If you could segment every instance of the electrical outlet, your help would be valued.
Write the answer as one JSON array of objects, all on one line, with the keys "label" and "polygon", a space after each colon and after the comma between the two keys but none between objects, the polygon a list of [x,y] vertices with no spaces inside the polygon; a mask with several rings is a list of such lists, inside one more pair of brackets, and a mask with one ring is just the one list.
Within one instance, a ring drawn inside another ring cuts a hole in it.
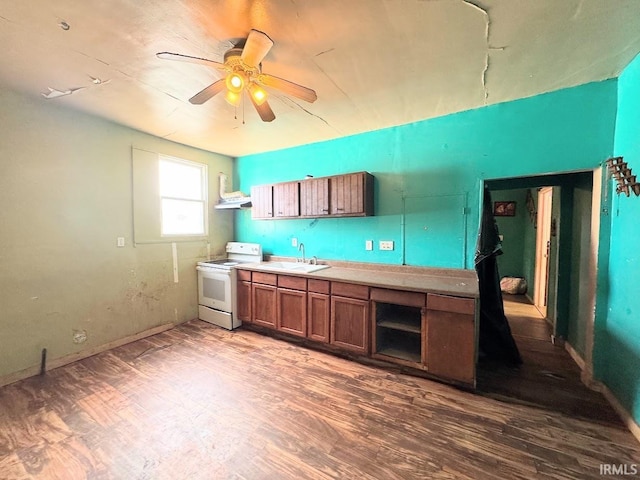
[{"label": "electrical outlet", "polygon": [[382,250],[386,251],[390,251],[394,250],[394,242],[392,241],[380,241],[379,244],[379,249]]},{"label": "electrical outlet", "polygon": [[365,243],[365,250],[368,251],[372,251],[373,249],[373,241],[371,240],[366,240]]},{"label": "electrical outlet", "polygon": [[298,239],[294,237],[291,240],[291,246],[293,247],[297,247],[298,245]]},{"label": "electrical outlet", "polygon": [[124,247],[125,245],[125,238],[123,237],[117,237],[117,247]]}]

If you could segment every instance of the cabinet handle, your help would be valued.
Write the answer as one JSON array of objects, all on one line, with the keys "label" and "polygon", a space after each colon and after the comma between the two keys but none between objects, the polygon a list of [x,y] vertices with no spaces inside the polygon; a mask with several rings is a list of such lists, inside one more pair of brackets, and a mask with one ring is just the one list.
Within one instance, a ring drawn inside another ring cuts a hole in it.
[{"label": "cabinet handle", "polygon": [[323,209],[320,211],[324,212],[328,212],[329,210],[327,209]]},{"label": "cabinet handle", "polygon": [[337,211],[344,211],[344,208],[336,208]]}]

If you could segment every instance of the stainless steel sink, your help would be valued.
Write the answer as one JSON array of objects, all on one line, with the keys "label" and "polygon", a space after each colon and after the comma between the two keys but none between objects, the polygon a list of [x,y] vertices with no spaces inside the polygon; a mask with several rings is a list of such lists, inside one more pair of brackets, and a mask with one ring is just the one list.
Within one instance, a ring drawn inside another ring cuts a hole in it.
[{"label": "stainless steel sink", "polygon": [[278,262],[265,262],[260,264],[260,268],[265,269],[277,271],[304,273],[310,273],[331,267],[328,265],[317,265],[304,263],[290,262]]}]

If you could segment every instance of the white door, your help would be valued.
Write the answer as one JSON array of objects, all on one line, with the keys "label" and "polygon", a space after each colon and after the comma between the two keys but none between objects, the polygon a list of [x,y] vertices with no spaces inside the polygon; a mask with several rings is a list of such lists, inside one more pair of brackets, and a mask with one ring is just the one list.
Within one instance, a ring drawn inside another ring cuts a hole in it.
[{"label": "white door", "polygon": [[534,293],[534,304],[543,316],[547,317],[548,289],[549,263],[551,234],[552,198],[552,187],[544,187],[538,193],[536,248],[535,280]]}]

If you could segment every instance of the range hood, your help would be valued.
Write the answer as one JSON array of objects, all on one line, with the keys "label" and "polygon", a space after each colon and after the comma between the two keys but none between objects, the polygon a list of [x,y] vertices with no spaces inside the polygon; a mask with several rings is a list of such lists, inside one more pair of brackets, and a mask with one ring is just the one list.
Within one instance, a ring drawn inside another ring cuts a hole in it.
[{"label": "range hood", "polygon": [[214,206],[215,209],[231,209],[250,208],[252,205],[250,197],[242,197],[244,198],[226,200],[220,199],[219,203]]},{"label": "range hood", "polygon": [[227,185],[227,176],[223,173],[219,173],[219,185],[220,195],[219,202],[213,207],[216,209],[232,209],[249,208],[252,206],[251,197],[239,191],[237,191],[226,193]]}]

